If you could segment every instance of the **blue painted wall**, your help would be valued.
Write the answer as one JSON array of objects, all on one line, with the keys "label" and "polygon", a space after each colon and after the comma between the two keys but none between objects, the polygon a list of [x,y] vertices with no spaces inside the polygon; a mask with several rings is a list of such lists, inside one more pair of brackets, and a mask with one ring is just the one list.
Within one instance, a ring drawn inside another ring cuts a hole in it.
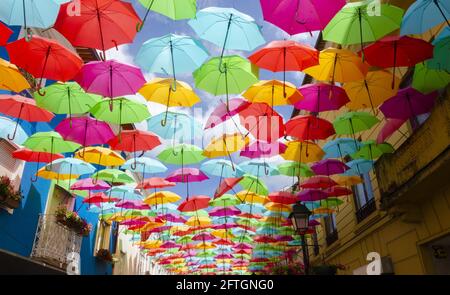
[{"label": "blue painted wall", "polygon": [[[30,179],[36,171],[36,163],[26,163],[23,174],[21,185],[21,191],[24,197],[22,201],[21,208],[15,209],[12,215],[8,213],[4,210],[0,210],[0,248],[28,257],[31,253],[38,221],[39,214],[44,212],[47,200],[51,182],[42,178],[38,178],[38,182],[32,183]],[[93,225],[93,229],[89,237],[83,237],[81,253],[81,274],[91,275],[100,274],[112,274],[112,265],[99,261],[93,256],[98,215],[87,211],[85,206],[79,210],[79,215],[84,218]],[[53,130],[56,125],[66,116],[58,114],[50,123],[35,123],[21,122],[21,125],[25,132],[30,135],[36,132],[48,131]],[[20,27],[11,27],[14,33],[10,40],[16,40],[20,31]],[[9,60],[6,50],[0,46],[0,57],[4,59]],[[76,202],[76,209],[81,205],[82,198],[77,197]],[[9,93],[4,91],[0,91],[0,93]]]}]

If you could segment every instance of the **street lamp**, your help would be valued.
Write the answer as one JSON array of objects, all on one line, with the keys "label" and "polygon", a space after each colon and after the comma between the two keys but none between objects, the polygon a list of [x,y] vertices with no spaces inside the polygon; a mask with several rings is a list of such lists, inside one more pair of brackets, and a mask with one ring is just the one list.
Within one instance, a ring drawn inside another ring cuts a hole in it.
[{"label": "street lamp", "polygon": [[308,229],[309,222],[309,218],[312,213],[304,204],[298,202],[293,206],[293,210],[290,214],[289,217],[291,220],[295,231],[301,236],[303,256],[305,272],[305,274],[309,274],[309,257],[308,250],[306,242],[305,235]]}]

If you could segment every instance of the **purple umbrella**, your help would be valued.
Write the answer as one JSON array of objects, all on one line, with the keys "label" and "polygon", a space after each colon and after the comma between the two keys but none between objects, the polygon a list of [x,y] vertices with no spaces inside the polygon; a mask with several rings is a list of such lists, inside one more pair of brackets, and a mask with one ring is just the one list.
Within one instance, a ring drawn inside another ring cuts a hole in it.
[{"label": "purple umbrella", "polygon": [[344,89],[338,86],[322,83],[315,84],[308,84],[303,86],[298,89],[304,98],[295,104],[294,107],[300,110],[305,110],[317,113],[326,111],[337,110],[350,101]]},{"label": "purple umbrella", "polygon": [[294,238],[290,235],[277,235],[279,236],[275,236],[275,240],[279,242],[288,241],[292,241],[293,239]]},{"label": "purple umbrella", "polygon": [[390,98],[383,103],[380,107],[380,109],[387,118],[402,119],[406,120],[416,116],[430,112],[434,105],[435,99],[438,94],[437,90],[428,94],[424,94],[411,87],[409,87],[399,91],[397,95]]},{"label": "purple umbrella", "polygon": [[171,241],[168,241],[164,243],[159,247],[165,249],[175,248],[179,248],[182,246],[178,244]]},{"label": "purple umbrella", "polygon": [[213,225],[213,229],[229,229],[237,227],[239,227],[241,226],[235,223],[225,223],[223,224],[219,224]]},{"label": "purple umbrella", "polygon": [[257,140],[257,141],[248,146],[247,146],[240,152],[240,156],[243,156],[254,159],[254,158],[269,157],[270,157],[284,153],[287,147],[286,145],[280,142],[275,141],[271,143],[266,142]]},{"label": "purple umbrella", "polygon": [[319,223],[318,221],[313,219],[314,220],[310,220],[308,224],[308,226],[316,226],[320,225],[320,221]]},{"label": "purple umbrella", "polygon": [[[386,119],[386,122],[379,133],[376,140],[377,144],[380,144],[385,142],[387,138],[388,138],[403,125],[406,121],[405,119]],[[404,133],[400,133],[405,137],[407,137]]]},{"label": "purple umbrella", "polygon": [[341,174],[345,172],[346,170],[350,169],[346,164],[338,160],[334,159],[324,159],[312,165],[311,168],[316,175],[324,175],[329,176],[335,174]]},{"label": "purple umbrella", "polygon": [[160,216],[160,217],[165,220],[171,222],[183,223],[187,221],[183,218],[172,213],[168,213],[166,214]]},{"label": "purple umbrella", "polygon": [[264,19],[269,22],[277,26],[287,32],[288,34],[293,35],[306,32],[310,32],[324,29],[329,22],[342,7],[346,4],[346,0],[260,0],[263,12]]},{"label": "purple umbrella", "polygon": [[100,95],[111,98],[110,105],[110,110],[113,107],[112,98],[127,95],[135,95],[146,82],[140,68],[118,62],[114,60],[107,61],[95,61],[85,64],[75,78],[75,81],[87,92]]},{"label": "purple umbrella", "polygon": [[189,182],[200,182],[209,179],[203,172],[196,168],[186,168],[182,167],[184,168],[177,169],[166,178],[167,181],[175,182],[179,182],[186,183],[187,197],[188,199],[189,197]]},{"label": "purple umbrella", "polygon": [[222,208],[220,207],[212,209],[209,213],[210,216],[219,217],[228,216],[232,216],[240,214],[241,212],[240,210],[233,206],[228,206],[230,207],[224,207]]},{"label": "purple umbrella", "polygon": [[105,122],[96,120],[88,116],[84,117],[67,118],[63,120],[55,127],[55,131],[56,131],[66,140],[76,142],[84,146],[88,146],[100,144],[104,144],[115,136],[110,126]]},{"label": "purple umbrella", "polygon": [[233,249],[244,250],[253,249],[254,247],[253,245],[246,243],[240,243],[238,244],[234,246],[233,245]]},{"label": "purple umbrella", "polygon": [[240,98],[229,99],[228,110],[227,109],[227,105],[222,102],[216,107],[209,117],[205,125],[204,129],[213,128],[221,123],[226,121],[231,118],[236,126],[237,124],[231,117],[239,113],[251,104],[247,101]]},{"label": "purple umbrella", "polygon": [[308,202],[317,201],[328,198],[328,194],[325,192],[321,190],[317,189],[304,189],[296,196],[298,196],[300,201]]},{"label": "purple umbrella", "polygon": [[125,200],[118,202],[115,206],[119,208],[130,209],[142,210],[146,210],[150,209],[150,207],[149,205],[144,203],[140,200]]}]

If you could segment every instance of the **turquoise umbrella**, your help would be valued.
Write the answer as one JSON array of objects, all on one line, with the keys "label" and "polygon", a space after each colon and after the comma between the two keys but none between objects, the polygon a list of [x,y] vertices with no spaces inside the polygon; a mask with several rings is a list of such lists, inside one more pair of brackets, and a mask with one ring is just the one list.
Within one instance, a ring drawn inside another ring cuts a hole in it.
[{"label": "turquoise umbrella", "polygon": [[[13,131],[16,125],[16,122],[8,118],[0,116],[0,138],[2,138],[9,141],[8,137],[11,132],[12,129]],[[28,137],[28,136],[25,132],[21,126],[18,126],[15,138],[11,141],[16,144],[20,145],[26,141]]]},{"label": "turquoise umbrella", "polygon": [[138,158],[133,158],[126,161],[121,167],[123,169],[129,170],[136,173],[149,174],[158,173],[162,173],[167,171],[167,167],[157,160],[151,158],[145,157],[140,157]]},{"label": "turquoise umbrella", "polygon": [[371,171],[373,167],[373,161],[371,160],[361,159],[357,159],[346,163],[346,164],[349,168],[351,168],[346,171],[345,171],[344,175],[351,176],[358,176],[364,174],[365,174]]},{"label": "turquoise umbrella", "polygon": [[60,10],[60,5],[68,2],[72,0],[38,0],[40,1],[32,0],[3,0],[0,7],[0,20],[9,25],[23,26],[26,33],[25,38],[30,39],[31,37],[30,27],[40,28],[45,29],[53,26]]},{"label": "turquoise umbrella", "polygon": [[52,161],[50,164],[46,164],[51,168],[45,170],[54,172],[59,174],[80,175],[87,174],[91,174],[95,172],[96,168],[92,165],[79,159],[73,158],[63,158]]},{"label": "turquoise umbrella", "polygon": [[446,23],[450,27],[449,21],[450,15],[450,1],[446,0],[417,0],[411,5],[405,13],[402,23],[400,33],[402,35],[421,34],[438,25],[442,23]]},{"label": "turquoise umbrella", "polygon": [[201,138],[203,133],[202,125],[196,120],[190,116],[182,113],[170,112],[166,113],[161,113],[150,118],[147,121],[148,130],[156,134],[164,139],[172,139],[173,141],[177,140],[181,142],[188,142],[194,139]]},{"label": "turquoise umbrella", "polygon": [[231,161],[222,159],[214,159],[205,162],[201,165],[200,169],[207,174],[214,176],[220,176],[221,178],[238,177],[244,174],[244,171],[239,167],[235,167],[233,171],[233,165]]},{"label": "turquoise umbrella", "polygon": [[134,189],[134,187],[126,185],[122,185],[120,186],[115,186],[105,192],[105,194],[110,196],[111,197],[119,198],[123,200],[142,200],[143,196]]},{"label": "turquoise umbrella", "polygon": [[359,149],[361,145],[359,141],[356,141],[350,138],[338,138],[336,139],[331,141],[325,144],[322,149],[326,153],[324,157],[325,158],[342,158],[346,156],[347,155],[353,154]]},{"label": "turquoise umbrella", "polygon": [[446,27],[438,36],[432,43],[434,45],[433,58],[426,62],[427,67],[431,69],[440,70],[450,72],[450,59],[448,58],[448,54],[450,51],[450,27]]},{"label": "turquoise umbrella", "polygon": [[176,73],[188,73],[192,72],[203,64],[208,57],[208,52],[200,42],[188,36],[184,36],[169,34],[164,36],[150,39],[143,44],[138,53],[135,59],[136,62],[141,68],[150,72],[172,75],[174,82],[171,89],[176,92]]},{"label": "turquoise umbrella", "polygon": [[258,178],[263,173],[267,176],[271,175],[269,176],[279,175],[279,173],[277,169],[272,165],[266,162],[265,159],[253,159],[253,160],[242,162],[239,166],[244,172],[249,174],[256,175]]}]

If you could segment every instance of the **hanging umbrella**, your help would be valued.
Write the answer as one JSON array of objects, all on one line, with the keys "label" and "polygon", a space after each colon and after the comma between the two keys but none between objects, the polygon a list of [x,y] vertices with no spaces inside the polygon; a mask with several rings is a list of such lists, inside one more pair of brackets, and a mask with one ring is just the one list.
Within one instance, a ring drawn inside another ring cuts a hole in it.
[{"label": "hanging umbrella", "polygon": [[10,61],[19,67],[25,70],[37,79],[40,78],[40,83],[38,86],[38,90],[42,83],[43,78],[47,78],[52,80],[65,81],[73,79],[81,69],[83,62],[81,58],[75,53],[53,40],[37,36],[28,41],[24,38],[18,40],[7,44],[6,48],[10,57]]},{"label": "hanging umbrella", "polygon": [[77,176],[86,174],[90,174],[95,172],[95,167],[90,164],[78,159],[74,158],[63,158],[54,160],[45,166],[45,170],[49,172],[53,172],[57,174],[69,175],[69,181],[68,186],[71,187],[70,180],[73,174],[77,175]]},{"label": "hanging umbrella", "polygon": [[157,156],[162,162],[170,164],[179,165],[183,165],[194,164],[200,162],[206,158],[202,154],[203,151],[198,147],[193,145],[185,144],[178,144],[173,147],[169,147],[164,150]]},{"label": "hanging umbrella", "polygon": [[375,115],[375,108],[389,98],[395,95],[398,91],[400,80],[395,76],[394,88],[391,87],[391,74],[383,70],[370,72],[368,73],[365,79],[357,81],[346,83],[342,85],[351,101],[345,105],[346,107],[353,111],[370,107]]},{"label": "hanging umbrella", "polygon": [[18,95],[0,95],[0,113],[16,118],[16,125],[13,132],[11,136],[7,135],[9,140],[13,140],[17,131],[20,121],[23,120],[30,122],[50,122],[54,116],[53,114],[47,111],[36,106],[36,102],[32,99]]},{"label": "hanging umbrella", "polygon": [[227,109],[229,112],[229,94],[238,94],[247,89],[251,85],[257,82],[259,74],[258,69],[247,60],[237,55],[231,55],[233,56],[214,57],[207,61],[199,68],[193,72],[196,87],[206,91],[214,95],[226,94],[226,101]]},{"label": "hanging umbrella", "polygon": [[435,100],[438,95],[437,91],[432,92],[428,94],[423,94],[411,87],[409,87],[399,91],[396,96],[392,97],[383,103],[380,107],[380,109],[387,118],[404,119],[404,120],[409,119],[415,116],[430,112],[434,105]]},{"label": "hanging umbrella", "polygon": [[333,18],[327,25],[323,31],[323,39],[329,41],[344,45],[360,44],[362,51],[364,43],[375,41],[400,28],[403,14],[403,9],[389,4],[379,4],[377,8],[380,13],[375,16],[370,7],[374,5],[370,2],[360,1],[362,2],[347,3]]},{"label": "hanging umbrella", "polygon": [[303,163],[308,163],[315,162],[321,160],[324,155],[324,153],[321,148],[317,145],[311,142],[307,141],[289,141],[287,144],[287,148],[285,152],[281,156],[286,160],[298,162]]},{"label": "hanging umbrella", "polygon": [[402,22],[400,34],[402,35],[415,34],[421,34],[438,25],[445,22],[449,27],[450,10],[450,6],[447,1],[439,0],[418,0],[411,4],[405,14]]},{"label": "hanging umbrella", "polygon": [[322,83],[316,83],[314,84],[308,84],[301,86],[298,90],[303,97],[303,99],[296,103],[294,106],[296,109],[309,111],[310,112],[317,113],[327,111],[337,110],[350,101],[345,90],[338,86]]},{"label": "hanging umbrella", "polygon": [[31,87],[29,83],[21,73],[16,65],[12,64],[5,60],[0,58],[0,89],[2,89],[19,93],[22,91]]},{"label": "hanging umbrella", "polygon": [[245,127],[248,131],[247,135],[251,133],[257,140],[266,141],[270,143],[277,140],[282,137],[285,133],[285,126],[283,121],[283,117],[278,113],[273,110],[268,104],[264,103],[253,103],[245,109],[240,112],[239,114],[241,125]]},{"label": "hanging umbrella", "polygon": [[376,141],[377,143],[381,143],[385,142],[387,138],[389,138],[394,132],[398,131],[403,135],[406,137],[407,136],[402,133],[404,132],[399,131],[400,128],[406,121],[407,120],[401,119],[390,119],[388,118],[382,128],[378,134]]},{"label": "hanging umbrella", "polygon": [[82,114],[86,113],[97,103],[101,101],[101,97],[96,95],[86,93],[76,82],[65,82],[67,83],[57,82],[49,86],[48,86],[43,89],[44,95],[34,95],[37,105],[42,108],[46,109],[56,114],[68,114],[71,120],[73,114]]},{"label": "hanging umbrella", "polygon": [[16,26],[23,26],[25,31],[26,38],[29,40],[31,37],[30,27],[45,29],[52,27],[55,22],[61,5],[71,1],[69,0],[47,0],[41,1],[38,6],[33,1],[23,0],[11,0],[3,2],[0,11],[0,20],[9,25]]},{"label": "hanging umbrella", "polygon": [[274,106],[295,104],[302,99],[301,95],[297,90],[294,85],[288,82],[283,82],[276,80],[262,80],[249,87],[242,95],[250,102],[254,102],[267,103],[273,108]]},{"label": "hanging umbrella", "polygon": [[87,92],[104,96],[110,98],[110,109],[112,112],[114,105],[113,98],[125,95],[133,95],[137,93],[146,82],[141,70],[137,67],[121,63],[114,60],[108,61],[93,61],[86,64],[82,67],[75,79],[83,89]]},{"label": "hanging umbrella", "polygon": [[[29,149],[23,148],[16,150],[12,152],[12,156],[13,158],[22,160],[28,162],[37,162],[36,171],[39,169],[39,163],[48,163],[52,161],[52,160],[64,158],[65,157],[61,154],[52,154],[45,152],[36,152]],[[32,182],[36,182],[37,178],[33,179],[32,177],[31,179]]]},{"label": "hanging umbrella", "polygon": [[250,103],[243,99],[239,98],[229,99],[229,110],[227,110],[227,105],[222,102],[217,106],[215,108],[212,112],[208,118],[204,128],[205,129],[213,128],[229,119],[231,119],[239,131],[239,128],[235,122],[232,117],[250,105]]},{"label": "hanging umbrella", "polygon": [[145,179],[136,186],[136,189],[152,189],[169,187],[174,186],[177,184],[174,182],[167,181],[166,179],[158,177],[153,177],[151,178]]},{"label": "hanging umbrella", "polygon": [[77,181],[73,184],[70,186],[71,190],[80,190],[97,191],[101,191],[106,190],[111,188],[111,186],[105,182],[101,180],[99,180],[95,182],[95,180],[91,178],[85,178]]},{"label": "hanging umbrella", "polygon": [[314,175],[314,173],[309,166],[303,163],[295,162],[284,162],[286,163],[278,164],[277,168],[280,174],[288,176],[296,176],[309,177]]},{"label": "hanging umbrella", "polygon": [[329,81],[332,85],[336,82],[345,83],[364,79],[368,71],[368,67],[367,63],[363,62],[359,56],[349,50],[332,48],[328,48],[321,51],[319,55],[319,65],[313,66],[304,70],[305,73],[320,81]]},{"label": "hanging umbrella", "polygon": [[[191,196],[180,204],[177,209],[181,212],[191,212],[207,208],[209,207],[209,203],[210,199],[208,196],[200,195],[196,195],[198,196]],[[194,235],[194,238],[191,240],[196,240]],[[202,240],[207,240],[206,238]]]},{"label": "hanging umbrella", "polygon": [[447,26],[436,38],[432,43],[434,47],[433,52],[433,58],[426,61],[426,66],[431,69],[444,71],[450,72],[450,62],[447,57],[447,54],[450,50],[450,27]]},{"label": "hanging umbrella", "polygon": [[287,147],[284,143],[279,142],[275,141],[271,143],[256,140],[255,142],[251,144],[246,146],[241,150],[240,155],[241,156],[247,157],[252,159],[264,157],[272,157],[284,153]]},{"label": "hanging umbrella", "polygon": [[233,171],[235,167],[231,154],[236,152],[248,145],[249,141],[248,137],[243,138],[239,133],[235,133],[233,134],[224,134],[217,138],[212,139],[211,141],[203,151],[203,155],[209,158],[219,157],[226,156],[228,157],[231,163]]},{"label": "hanging umbrella", "polygon": [[[338,175],[332,175],[331,177],[338,185],[343,186],[350,187],[359,184],[363,183],[362,177],[358,176]],[[347,165],[349,166],[348,162]],[[350,171],[350,168],[349,170],[346,171]]]},{"label": "hanging umbrella", "polygon": [[83,0],[83,4],[80,5],[80,9],[75,17],[67,13],[70,9],[71,3],[62,5],[56,22],[54,28],[63,35],[73,46],[97,49],[103,51],[100,55],[101,59],[105,61],[105,51],[111,48],[118,47],[118,45],[131,43],[136,35],[136,27],[142,23],[131,4],[123,1],[99,0]]},{"label": "hanging umbrella", "polygon": [[[353,194],[353,192],[352,190],[345,187],[335,186],[323,190],[331,197],[347,196]],[[330,200],[330,198],[327,199]]]},{"label": "hanging umbrella", "polygon": [[421,39],[418,39],[406,36],[388,36],[364,48],[364,53],[367,61],[370,65],[384,68],[393,67],[391,88],[395,89],[396,67],[406,67],[413,66],[420,62],[433,57],[433,46],[427,42]]},{"label": "hanging umbrella", "polygon": [[269,192],[268,187],[265,185],[263,181],[259,179],[259,177],[247,174],[245,174],[242,179],[239,183],[243,188],[251,192],[258,194],[267,196]]},{"label": "hanging umbrella", "polygon": [[323,30],[328,23],[335,15],[347,2],[343,0],[299,0],[295,1],[287,0],[260,0],[264,19],[265,20],[277,26],[286,32],[291,35],[319,30]]},{"label": "hanging umbrella", "polygon": [[323,150],[325,154],[324,158],[343,158],[348,155],[350,155],[356,152],[361,147],[360,142],[350,138],[337,138],[333,140],[328,142],[323,146]]},{"label": "hanging umbrella", "polygon": [[104,148],[99,146],[93,147],[87,147],[80,150],[75,153],[75,158],[81,159],[86,162],[95,164],[103,166],[118,166],[122,165],[126,162],[121,155],[115,152],[108,148]]},{"label": "hanging umbrella", "polygon": [[281,191],[280,192],[276,192],[269,194],[268,198],[271,202],[289,205],[292,204],[296,203],[298,201],[298,197],[296,195],[289,192],[285,192]]},{"label": "hanging umbrella", "polygon": [[346,164],[338,160],[334,159],[325,159],[315,163],[311,166],[312,172],[313,170],[316,175],[322,175],[329,176],[335,174],[341,174],[350,168],[346,165]]},{"label": "hanging umbrella", "polygon": [[2,46],[6,45],[9,39],[13,33],[13,31],[7,26],[2,23],[0,23],[0,46]]},{"label": "hanging umbrella", "polygon": [[[117,198],[108,198],[108,197],[104,195],[105,194],[101,192],[92,195],[89,197],[85,199],[83,199],[83,203],[87,203],[90,205],[95,204],[93,205],[98,205],[102,203],[110,203],[119,201],[119,199]],[[103,210],[103,207],[104,206],[100,205],[102,208]]]},{"label": "hanging umbrella", "polygon": [[332,124],[326,120],[315,117],[310,115],[308,116],[299,115],[289,120],[286,124],[286,135],[294,137],[304,141],[309,140],[314,140],[325,139],[335,134],[335,132]]},{"label": "hanging umbrella", "polygon": [[49,180],[56,180],[58,184],[58,185],[62,186],[63,182],[63,181],[67,181],[70,179],[76,179],[80,176],[75,174],[68,175],[70,174],[59,174],[55,172],[51,171],[47,171],[46,168],[48,169],[49,166],[45,166],[45,167],[40,168],[36,174],[37,177],[40,177]]},{"label": "hanging umbrella", "polygon": [[426,64],[420,63],[415,66],[414,70],[412,86],[416,89],[423,93],[429,93],[436,90],[444,88],[450,83],[450,73],[446,71],[440,70],[436,70],[428,68]]},{"label": "hanging umbrella", "polygon": [[145,174],[147,174],[162,173],[167,171],[167,167],[158,161],[154,159],[146,157],[141,157],[139,158],[132,158],[126,161],[121,167],[123,169],[129,170],[136,173],[137,172],[142,173],[144,179]]},{"label": "hanging umbrella", "polygon": [[99,179],[102,180],[113,183],[133,183],[135,182],[134,178],[125,172],[122,171],[117,169],[103,169],[93,174],[91,177],[97,180]]},{"label": "hanging umbrella", "polygon": [[365,112],[348,112],[338,117],[334,120],[333,125],[337,134],[342,135],[351,135],[355,136],[356,133],[367,130],[371,128],[376,124],[379,123],[379,119]]},{"label": "hanging umbrella", "polygon": [[362,158],[368,160],[373,160],[381,156],[386,153],[392,153],[395,151],[393,147],[388,143],[382,143],[378,144],[373,140],[367,140],[369,141],[362,142],[362,145],[360,149],[354,154],[352,156],[353,159]]},{"label": "hanging umbrella", "polygon": [[219,176],[221,179],[222,182],[222,178],[230,178],[245,174],[239,166],[234,166],[234,165],[231,161],[222,159],[212,159],[214,160],[209,160],[203,163],[202,164],[200,168],[203,172],[212,176]]},{"label": "hanging umbrella", "polygon": [[159,13],[168,17],[174,20],[190,19],[195,17],[197,8],[196,7],[196,0],[138,0],[147,10],[141,24],[136,25],[137,31],[141,31],[148,16],[150,10]]},{"label": "hanging umbrella", "polygon": [[256,177],[258,177],[264,173],[266,176],[271,175],[278,175],[278,172],[276,168],[272,165],[271,164],[266,162],[265,159],[251,159],[253,160],[243,162],[239,164],[239,166],[244,172],[252,175],[256,175]]},{"label": "hanging umbrella", "polygon": [[192,182],[200,182],[209,179],[203,172],[196,168],[186,168],[182,167],[182,168],[176,170],[167,177],[166,176],[166,180],[175,182],[179,182],[186,183],[187,199],[189,199],[189,183]]},{"label": "hanging umbrella", "polygon": [[298,193],[297,197],[298,197],[300,201],[306,202],[319,201],[328,198],[328,194],[325,191],[316,189],[305,189]]},{"label": "hanging umbrella", "polygon": [[374,168],[372,160],[362,159],[356,159],[349,162],[347,162],[347,166],[351,168],[345,172],[344,175],[347,176],[359,176],[368,173]]},{"label": "hanging umbrella", "polygon": [[203,133],[201,124],[196,120],[192,117],[183,113],[172,112],[168,111],[168,112],[159,114],[151,117],[147,122],[147,129],[153,132],[159,136],[164,139],[172,139],[173,141],[178,140],[182,142],[185,141],[189,141],[193,139],[201,137]]},{"label": "hanging umbrella", "polygon": [[242,177],[230,177],[223,179],[219,184],[219,185],[216,191],[215,190],[214,198],[217,198],[223,195],[230,190],[231,190],[244,178]]},{"label": "hanging umbrella", "polygon": [[[115,204],[116,207],[121,208],[127,209],[144,210],[149,210],[150,208],[150,206],[146,204],[143,203],[142,200],[126,200],[124,201],[120,201]],[[146,224],[146,222],[145,221],[142,225]]]},{"label": "hanging umbrella", "polygon": [[55,132],[51,131],[52,132],[39,132],[35,133],[26,140],[23,144],[25,147],[37,152],[48,152],[52,154],[55,153],[60,153],[73,152],[81,146],[79,144],[69,141],[65,141],[61,136],[61,135]]}]

